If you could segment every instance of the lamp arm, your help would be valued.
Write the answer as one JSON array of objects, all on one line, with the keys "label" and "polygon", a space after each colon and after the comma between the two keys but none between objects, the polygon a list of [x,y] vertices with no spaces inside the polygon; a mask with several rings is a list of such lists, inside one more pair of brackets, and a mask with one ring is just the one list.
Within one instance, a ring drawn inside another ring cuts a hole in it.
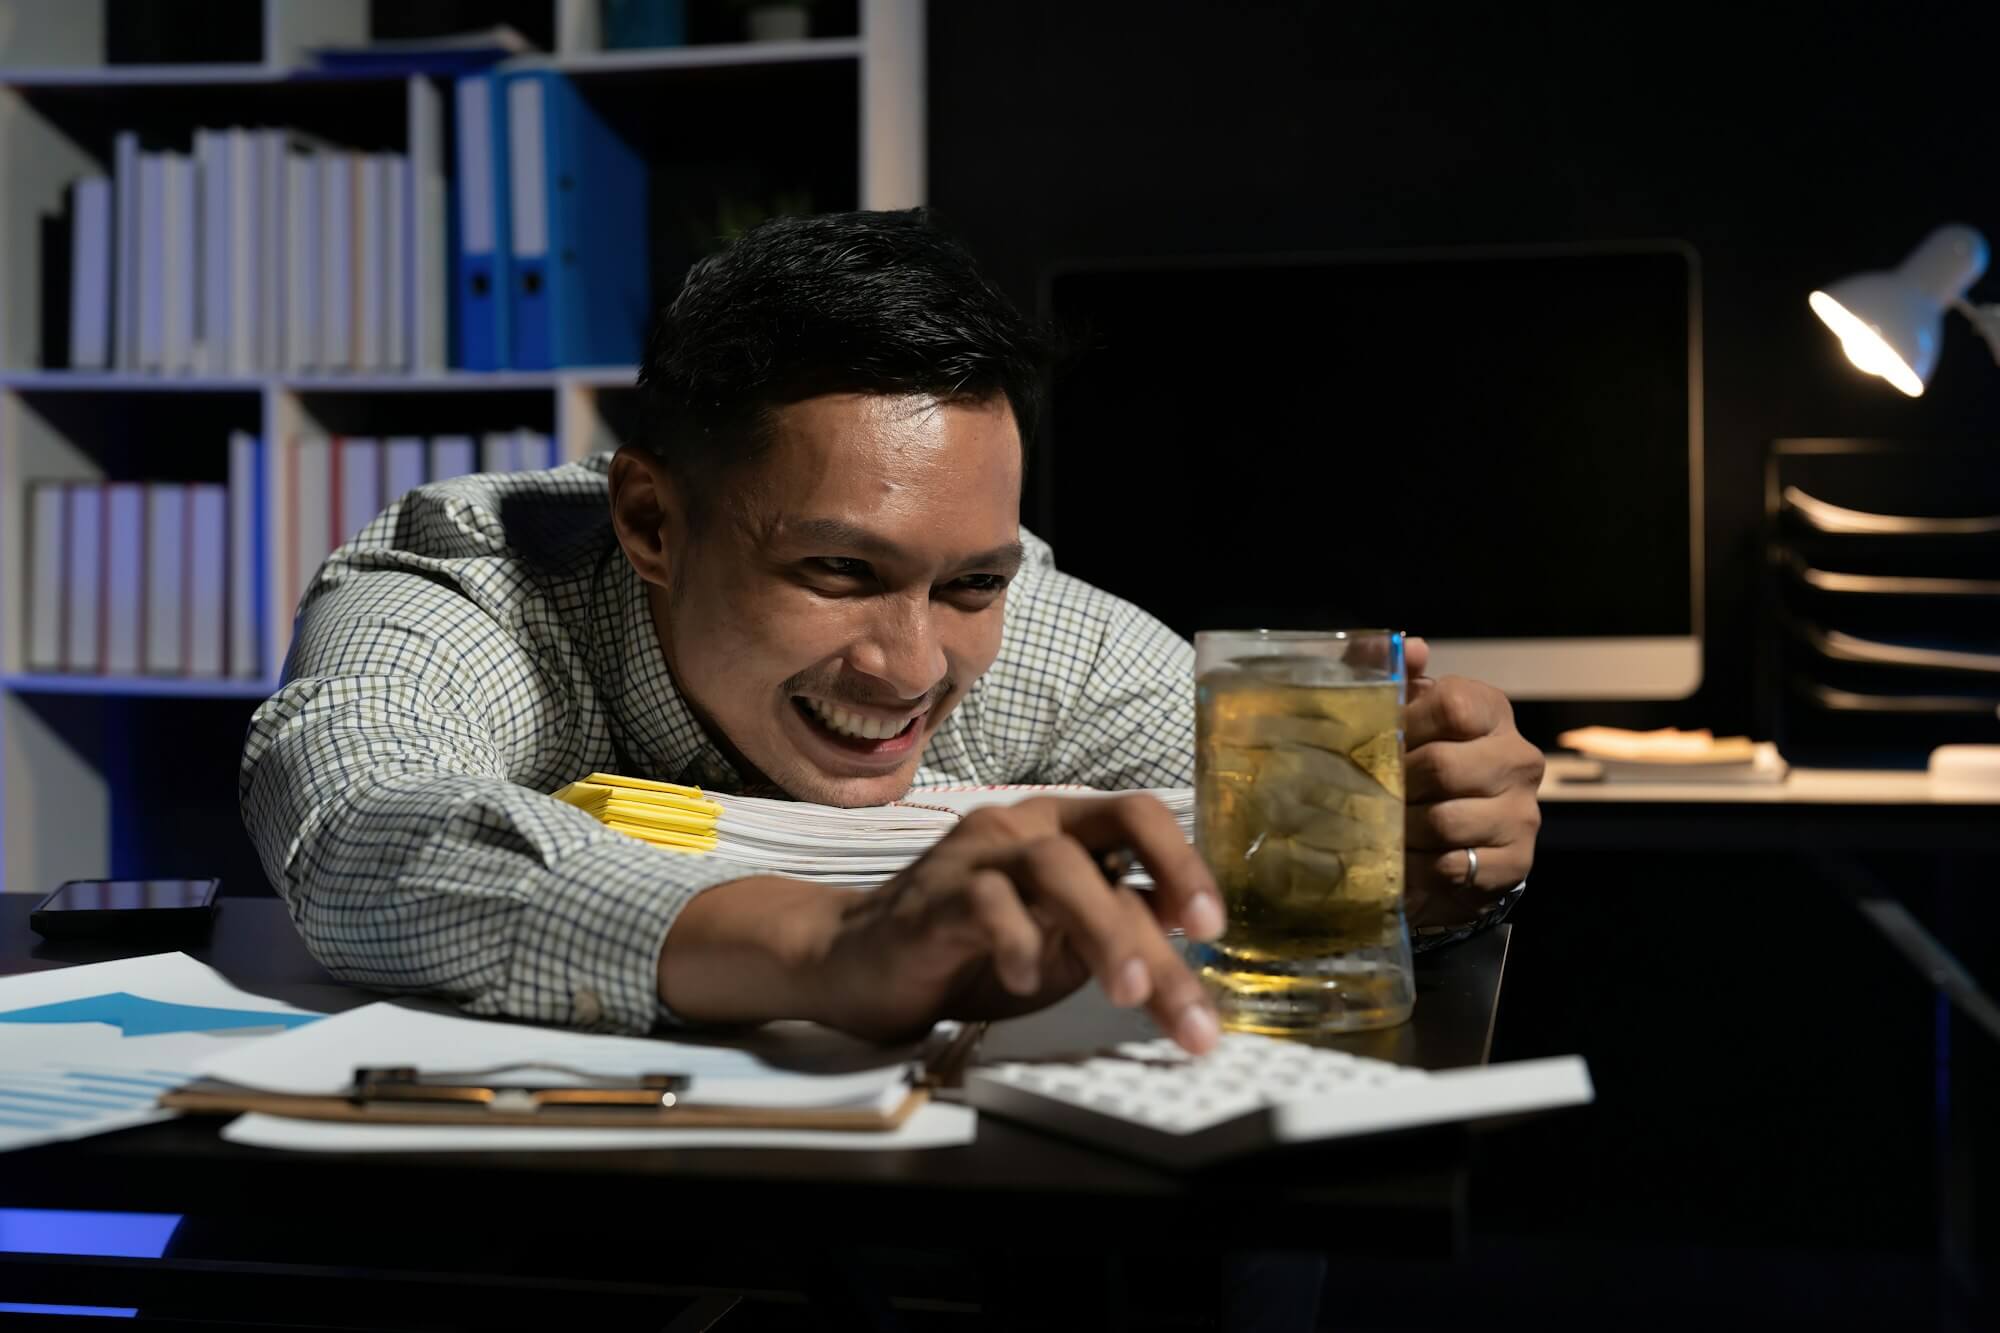
[{"label": "lamp arm", "polygon": [[1996,363],[2000,363],[2000,303],[1983,305],[1978,305],[1961,298],[1954,302],[1953,308],[1963,314],[1984,339],[1995,357]]}]

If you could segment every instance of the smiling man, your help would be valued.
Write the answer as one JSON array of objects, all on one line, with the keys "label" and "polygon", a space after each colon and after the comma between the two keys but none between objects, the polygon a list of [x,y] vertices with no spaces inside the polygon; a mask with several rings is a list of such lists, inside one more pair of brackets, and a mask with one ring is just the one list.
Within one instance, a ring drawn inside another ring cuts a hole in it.
[{"label": "smiling man", "polygon": [[[639,379],[643,432],[617,454],[542,473],[461,478],[407,495],[322,568],[302,604],[284,687],[255,714],[241,772],[244,819],[308,946],[334,974],[367,985],[450,994],[475,1012],[639,1032],[662,1020],[735,1023],[804,1016],[871,1037],[913,1033],[939,1017],[994,1017],[1051,1003],[1094,976],[1116,1003],[1142,1005],[1190,1050],[1213,1044],[1216,1019],[1160,927],[1212,938],[1223,922],[1212,878],[1152,798],[1044,800],[974,814],[895,880],[866,894],[826,888],[660,851],[613,832],[546,793],[594,769],[855,807],[945,783],[1063,783],[1115,790],[1190,784],[1193,765],[1192,651],[1143,611],[1067,576],[1017,520],[1025,450],[1039,418],[1043,350],[1032,329],[922,213],[860,213],[770,222],[694,268],[654,328]],[[1450,680],[1417,682],[1408,714],[1411,873],[1418,920],[1448,931],[1491,920],[1532,860],[1540,761],[1495,690]],[[1159,885],[1150,896],[1107,886],[1093,852],[1134,849]]]}]

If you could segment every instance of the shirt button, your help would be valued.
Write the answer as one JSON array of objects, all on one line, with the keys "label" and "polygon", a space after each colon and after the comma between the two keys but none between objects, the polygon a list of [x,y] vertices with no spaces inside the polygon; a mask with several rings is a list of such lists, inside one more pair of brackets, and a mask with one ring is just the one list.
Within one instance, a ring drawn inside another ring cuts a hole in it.
[{"label": "shirt button", "polygon": [[599,996],[594,990],[580,989],[573,993],[573,1016],[576,1023],[581,1026],[595,1026],[602,1022],[604,1015],[603,1006]]}]

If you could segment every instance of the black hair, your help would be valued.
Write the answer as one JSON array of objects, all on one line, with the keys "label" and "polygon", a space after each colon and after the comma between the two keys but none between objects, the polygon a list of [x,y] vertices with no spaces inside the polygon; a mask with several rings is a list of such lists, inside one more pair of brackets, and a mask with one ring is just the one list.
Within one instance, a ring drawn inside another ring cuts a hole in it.
[{"label": "black hair", "polygon": [[825,393],[926,394],[946,402],[985,402],[1004,395],[1027,447],[1040,423],[1048,340],[982,275],[968,250],[937,225],[925,209],[780,218],[764,222],[690,269],[678,293],[653,322],[638,380],[641,393],[640,444],[678,474],[702,484],[755,457],[767,440],[768,414],[775,408]]}]

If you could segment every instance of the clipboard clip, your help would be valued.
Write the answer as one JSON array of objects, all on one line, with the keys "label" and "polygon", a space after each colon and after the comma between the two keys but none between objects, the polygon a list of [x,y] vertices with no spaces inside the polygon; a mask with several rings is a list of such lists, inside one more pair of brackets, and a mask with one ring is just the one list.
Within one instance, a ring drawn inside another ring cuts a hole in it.
[{"label": "clipboard clip", "polygon": [[[607,1078],[559,1064],[524,1062],[463,1071],[422,1071],[412,1066],[357,1067],[346,1099],[355,1106],[418,1103],[485,1109],[498,1112],[529,1113],[556,1107],[653,1112],[674,1107],[692,1080],[687,1074],[651,1073],[632,1079]],[[496,1077],[533,1071],[559,1074],[577,1082],[555,1085],[495,1081]]]}]

